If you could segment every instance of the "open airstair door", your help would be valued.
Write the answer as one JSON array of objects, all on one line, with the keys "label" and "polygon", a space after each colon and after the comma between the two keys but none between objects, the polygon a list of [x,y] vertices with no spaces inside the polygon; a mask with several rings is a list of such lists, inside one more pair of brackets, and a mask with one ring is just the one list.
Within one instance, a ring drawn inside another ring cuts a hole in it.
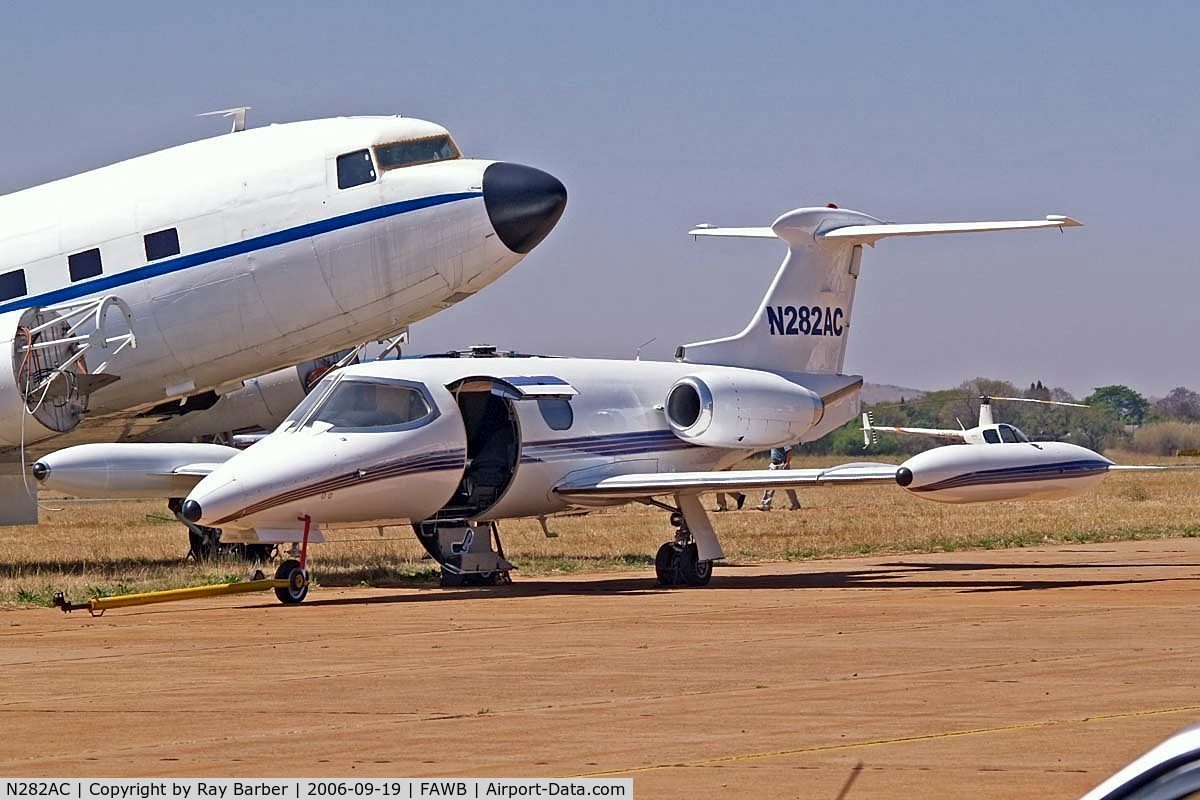
[{"label": "open airstair door", "polygon": [[511,565],[505,560],[494,523],[477,522],[499,501],[514,479],[520,456],[520,432],[514,402],[539,395],[528,395],[510,381],[484,377],[463,379],[447,387],[455,397],[464,428],[466,443],[466,465],[461,482],[451,499],[433,517],[414,524],[414,530],[420,543],[441,566],[443,585],[488,584],[505,581]]},{"label": "open airstair door", "polygon": [[466,466],[461,483],[452,498],[437,514],[437,520],[456,521],[479,519],[499,500],[512,481],[519,461],[520,437],[516,412],[513,406],[514,390],[509,384],[485,377],[466,379],[448,387],[455,396],[464,427],[466,440]]}]

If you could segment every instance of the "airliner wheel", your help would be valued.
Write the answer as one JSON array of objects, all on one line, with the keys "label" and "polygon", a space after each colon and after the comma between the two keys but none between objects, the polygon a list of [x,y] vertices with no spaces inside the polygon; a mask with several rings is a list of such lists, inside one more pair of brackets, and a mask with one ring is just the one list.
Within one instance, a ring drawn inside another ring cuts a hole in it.
[{"label": "airliner wheel", "polygon": [[308,576],[305,570],[301,568],[299,560],[288,559],[278,566],[274,579],[287,581],[287,586],[273,589],[281,603],[291,605],[301,603],[307,595],[309,586]]},{"label": "airliner wheel", "polygon": [[666,587],[676,585],[678,578],[679,547],[673,542],[667,542],[662,545],[657,552],[655,559],[655,569],[659,585]]},{"label": "airliner wheel", "polygon": [[684,547],[680,555],[679,568],[679,576],[686,585],[696,587],[707,585],[712,577],[713,561],[702,561],[698,559],[698,550],[696,544],[690,543]]}]

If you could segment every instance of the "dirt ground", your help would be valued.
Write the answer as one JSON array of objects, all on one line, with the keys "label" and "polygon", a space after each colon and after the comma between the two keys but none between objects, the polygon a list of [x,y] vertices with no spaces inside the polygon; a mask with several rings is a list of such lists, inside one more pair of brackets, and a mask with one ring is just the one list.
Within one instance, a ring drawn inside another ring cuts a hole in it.
[{"label": "dirt ground", "polygon": [[527,580],[496,590],[319,589],[300,607],[282,607],[260,595],[109,612],[103,619],[42,609],[0,612],[0,774],[15,776],[518,776],[631,775],[637,797],[835,797],[858,763],[863,765],[847,797],[1076,797],[1159,740],[1200,718],[1200,635],[1193,621],[1200,584],[1200,539],[723,566],[707,590],[658,590],[648,572]]}]

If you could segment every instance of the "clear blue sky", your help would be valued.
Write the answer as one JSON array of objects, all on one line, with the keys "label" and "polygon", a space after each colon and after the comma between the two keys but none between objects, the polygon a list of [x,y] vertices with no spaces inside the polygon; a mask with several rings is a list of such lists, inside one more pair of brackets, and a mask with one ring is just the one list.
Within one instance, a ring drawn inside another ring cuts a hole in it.
[{"label": "clear blue sky", "polygon": [[582,356],[631,356],[637,343],[657,337],[644,356],[669,358],[676,344],[738,331],[757,304],[782,255],[773,242],[693,242],[683,234],[695,222],[761,226],[788,209],[831,201],[894,221],[920,221],[1072,214],[1088,224],[1082,230],[884,242],[863,260],[847,367],[874,381],[935,388],[979,374],[1062,386],[1081,394],[1102,383],[1125,382],[1154,395],[1181,384],[1200,388],[1197,346],[1200,271],[1192,232],[1200,174],[1200,4],[1032,3],[977,4],[773,3],[142,3],[8,3],[0,61],[6,109],[0,143],[8,155],[0,190],[9,191],[215,132],[226,123],[192,115],[238,104],[252,105],[250,124],[350,114],[404,113],[445,123],[468,154],[525,162],[554,172],[572,195],[565,217],[550,238],[506,278],[471,300],[413,329],[417,348],[431,351],[483,341],[524,349]]}]

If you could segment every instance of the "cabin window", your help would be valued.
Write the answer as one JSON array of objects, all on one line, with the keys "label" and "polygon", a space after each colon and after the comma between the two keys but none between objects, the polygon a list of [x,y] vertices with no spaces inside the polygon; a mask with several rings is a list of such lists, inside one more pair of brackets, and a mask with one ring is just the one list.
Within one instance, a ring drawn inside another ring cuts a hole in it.
[{"label": "cabin window", "polygon": [[180,248],[177,230],[176,227],[144,235],[144,244],[147,261],[154,261],[180,254]]},{"label": "cabin window", "polygon": [[337,383],[306,424],[324,423],[334,428],[352,429],[379,428],[409,425],[423,419],[431,414],[431,407],[421,391],[410,386],[346,378]]},{"label": "cabin window", "polygon": [[95,248],[75,254],[68,256],[69,273],[71,281],[74,282],[98,276],[102,273],[102,265],[100,249]]},{"label": "cabin window", "polygon": [[573,425],[573,412],[569,399],[560,397],[546,397],[537,399],[537,404],[543,418],[549,428],[557,431],[568,430]]},{"label": "cabin window", "polygon": [[435,136],[398,142],[376,146],[375,153],[380,169],[386,170],[419,164],[459,158],[460,154],[448,135]]},{"label": "cabin window", "polygon": [[27,294],[27,288],[24,270],[16,270],[4,274],[0,274],[0,301],[13,299]]},{"label": "cabin window", "polygon": [[999,428],[1001,438],[1004,443],[1017,443],[1019,440],[1011,426],[1007,425],[1001,425]]},{"label": "cabin window", "polygon": [[1000,443],[1000,437],[996,430],[992,428],[988,428],[983,431],[983,436],[986,443],[993,444]]},{"label": "cabin window", "polygon": [[337,163],[338,189],[344,189],[372,182],[376,179],[376,174],[369,150],[362,150],[338,156]]}]

